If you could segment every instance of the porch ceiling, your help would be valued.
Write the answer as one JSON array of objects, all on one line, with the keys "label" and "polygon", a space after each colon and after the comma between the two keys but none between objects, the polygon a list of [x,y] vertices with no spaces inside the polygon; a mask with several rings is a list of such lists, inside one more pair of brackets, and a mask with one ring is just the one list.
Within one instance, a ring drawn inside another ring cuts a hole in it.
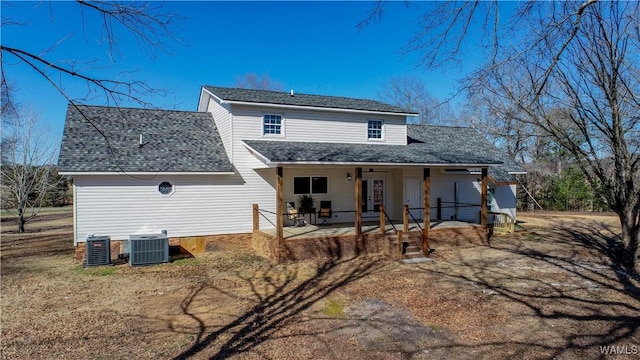
[{"label": "porch ceiling", "polygon": [[429,166],[446,165],[477,166],[486,166],[503,163],[494,156],[488,156],[483,152],[475,151],[468,149],[439,149],[435,151],[431,147],[418,143],[405,145],[355,144],[276,141],[252,140],[243,140],[244,144],[259,158],[267,165],[294,164],[356,164],[389,165]]}]

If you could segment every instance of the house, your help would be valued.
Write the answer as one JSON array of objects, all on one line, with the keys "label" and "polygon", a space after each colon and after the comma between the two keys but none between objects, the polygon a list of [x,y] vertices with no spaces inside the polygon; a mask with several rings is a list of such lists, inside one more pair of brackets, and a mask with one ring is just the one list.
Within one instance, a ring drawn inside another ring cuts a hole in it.
[{"label": "house", "polygon": [[[513,176],[524,171],[472,128],[419,125],[407,124],[407,118],[417,115],[396,106],[372,100],[281,92],[202,86],[197,112],[69,105],[58,164],[60,173],[74,177],[74,242],[78,259],[83,256],[85,239],[90,235],[109,235],[116,246],[131,235],[166,232],[173,244],[179,244],[188,251],[197,252],[216,244],[232,241],[246,241],[278,258],[277,251],[265,248],[283,245],[283,229],[288,223],[284,204],[292,201],[298,208],[300,195],[311,194],[319,207],[320,201],[331,201],[331,224],[350,224],[357,238],[361,236],[363,221],[383,219],[393,222],[410,216],[415,223],[422,222],[428,233],[431,219],[454,220],[486,224],[488,212],[508,214],[515,219],[516,186]],[[256,239],[256,230],[273,229],[275,245],[258,245],[267,238]]]}]

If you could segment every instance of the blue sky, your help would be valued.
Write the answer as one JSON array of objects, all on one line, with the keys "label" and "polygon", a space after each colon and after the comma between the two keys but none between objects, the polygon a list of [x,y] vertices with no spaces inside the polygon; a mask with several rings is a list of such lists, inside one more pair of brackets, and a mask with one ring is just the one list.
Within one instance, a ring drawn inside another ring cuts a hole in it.
[{"label": "blue sky", "polygon": [[[51,59],[77,61],[78,67],[91,75],[105,77],[122,76],[126,78],[146,81],[150,86],[170,90],[166,97],[149,97],[149,101],[159,108],[195,110],[201,85],[234,86],[237,77],[248,73],[265,74],[283,85],[284,90],[293,89],[297,92],[376,99],[384,84],[394,76],[415,75],[424,80],[429,91],[437,97],[446,98],[454,92],[455,80],[476,65],[479,59],[468,59],[462,69],[426,72],[417,66],[418,53],[403,54],[401,49],[419,29],[419,18],[428,2],[388,2],[383,17],[359,31],[356,26],[376,5],[371,2],[166,2],[162,11],[180,16],[173,34],[182,41],[166,43],[170,53],[158,52],[153,59],[132,37],[121,34],[118,44],[123,57],[109,58],[107,48],[100,38],[100,29],[86,9],[82,18],[78,5],[73,2],[10,2],[2,1],[2,18],[29,24],[25,26],[2,26],[2,45],[20,48],[35,53],[39,53],[61,43],[45,56]],[[61,136],[67,104],[66,100],[38,75],[9,56],[5,56],[7,78],[19,89],[18,100],[40,112],[42,121],[50,128],[52,136]],[[65,90],[73,97],[82,97],[86,92],[86,84],[62,79]],[[104,106],[105,98],[95,97],[87,103]]]}]

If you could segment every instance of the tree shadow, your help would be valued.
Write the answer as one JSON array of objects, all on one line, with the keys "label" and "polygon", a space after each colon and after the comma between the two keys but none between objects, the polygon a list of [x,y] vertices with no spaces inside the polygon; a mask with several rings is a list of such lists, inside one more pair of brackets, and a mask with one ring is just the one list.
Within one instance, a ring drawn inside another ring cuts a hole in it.
[{"label": "tree shadow", "polygon": [[[185,350],[175,357],[175,359],[186,359],[201,353],[205,350],[214,352],[210,359],[221,359],[232,355],[254,351],[256,346],[272,338],[276,332],[293,321],[296,316],[339,288],[368,275],[382,266],[382,261],[367,256],[345,260],[327,260],[317,266],[315,274],[308,279],[300,281],[300,275],[295,267],[283,268],[277,265],[271,265],[265,270],[260,270],[248,276],[236,273],[251,290],[252,306],[225,325],[211,331],[194,307],[196,298],[206,290],[213,290],[239,301],[244,300],[210,281],[204,281],[190,291],[181,303],[181,311],[197,324],[197,331],[193,343]],[[182,332],[170,324],[169,328],[175,332]]]},{"label": "tree shadow", "polygon": [[466,259],[462,255],[450,260],[446,259],[441,260],[441,266],[426,266],[422,269],[444,279],[469,283],[510,303],[519,305],[523,314],[532,314],[548,333],[556,334],[556,338],[537,338],[533,335],[529,341],[513,340],[482,342],[474,344],[450,344],[441,346],[450,349],[467,349],[482,357],[496,357],[496,349],[514,348],[515,353],[509,353],[510,357],[529,357],[537,351],[543,352],[545,357],[554,358],[576,352],[584,352],[587,356],[604,358],[609,355],[602,353],[601,346],[623,344],[640,347],[640,279],[637,273],[630,273],[620,266],[618,248],[620,240],[606,224],[594,223],[559,227],[542,233],[528,232],[529,237],[516,240],[505,238],[493,245],[499,250],[507,252],[510,256],[495,262],[488,261],[482,262]]}]

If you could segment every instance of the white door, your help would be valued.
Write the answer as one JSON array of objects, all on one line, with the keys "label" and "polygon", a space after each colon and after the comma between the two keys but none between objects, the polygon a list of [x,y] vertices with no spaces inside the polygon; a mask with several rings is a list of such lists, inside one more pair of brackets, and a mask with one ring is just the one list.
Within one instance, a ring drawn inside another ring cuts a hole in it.
[{"label": "white door", "polygon": [[386,196],[385,181],[383,178],[363,178],[362,183],[362,192],[361,190],[362,198],[361,202],[362,208],[362,217],[374,217],[379,215],[380,209],[380,205],[385,205]]},{"label": "white door", "polygon": [[423,211],[421,208],[423,207],[422,185],[422,181],[418,178],[405,178],[405,200],[404,204],[409,206],[409,210],[415,219],[420,220],[422,219]]}]

